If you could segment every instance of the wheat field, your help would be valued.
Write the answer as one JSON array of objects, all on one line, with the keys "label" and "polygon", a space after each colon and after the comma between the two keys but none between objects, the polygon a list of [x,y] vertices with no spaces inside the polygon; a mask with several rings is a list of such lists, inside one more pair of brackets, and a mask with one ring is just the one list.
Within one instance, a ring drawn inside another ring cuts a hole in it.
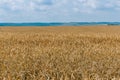
[{"label": "wheat field", "polygon": [[87,27],[83,26],[85,27],[0,27],[0,80],[120,80],[120,26],[91,26]]}]

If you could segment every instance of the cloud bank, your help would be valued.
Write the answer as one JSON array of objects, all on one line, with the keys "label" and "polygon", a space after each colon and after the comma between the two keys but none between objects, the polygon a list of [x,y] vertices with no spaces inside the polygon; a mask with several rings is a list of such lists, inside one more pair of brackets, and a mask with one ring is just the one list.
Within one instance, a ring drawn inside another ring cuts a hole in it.
[{"label": "cloud bank", "polygon": [[[25,16],[25,14],[26,14],[30,15],[28,17],[31,16],[34,18],[36,16],[32,16],[32,14],[36,13],[37,16],[36,17],[39,17],[39,13],[40,15],[45,17],[45,14],[47,19],[47,17],[49,18],[53,17],[55,14],[55,17],[58,16],[65,18],[65,17],[68,18],[71,16],[73,16],[77,17],[74,15],[78,14],[76,15],[88,14],[88,15],[92,14],[95,15],[92,13],[99,12],[103,12],[103,13],[107,12],[118,11],[119,13],[120,9],[120,0],[0,0],[0,16],[2,17],[4,18],[1,19],[4,20],[8,17],[8,14],[10,18],[14,17],[13,14],[16,14],[16,16]],[[47,13],[52,13],[50,14],[49,14]],[[5,17],[3,17],[3,16],[7,16]],[[50,15],[52,14],[53,14],[54,15]],[[26,18],[27,20],[27,16]]]}]

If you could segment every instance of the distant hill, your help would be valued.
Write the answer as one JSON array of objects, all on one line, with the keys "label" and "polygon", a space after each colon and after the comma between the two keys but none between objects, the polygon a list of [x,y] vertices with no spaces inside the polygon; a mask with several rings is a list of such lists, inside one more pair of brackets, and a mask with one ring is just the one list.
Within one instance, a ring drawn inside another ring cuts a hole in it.
[{"label": "distant hill", "polygon": [[120,25],[120,22],[71,22],[65,23],[61,23],[57,22],[59,23],[0,23],[0,26],[81,26],[94,25]]}]

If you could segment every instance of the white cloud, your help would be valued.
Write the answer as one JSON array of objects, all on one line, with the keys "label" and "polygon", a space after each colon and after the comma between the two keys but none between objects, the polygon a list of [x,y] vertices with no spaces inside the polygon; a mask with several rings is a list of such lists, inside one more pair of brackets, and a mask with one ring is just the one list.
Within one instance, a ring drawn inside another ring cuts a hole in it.
[{"label": "white cloud", "polygon": [[96,0],[77,0],[76,1],[75,0],[73,4],[74,6],[73,8],[75,11],[86,12],[88,13],[96,9],[97,7],[98,1]]},{"label": "white cloud", "polygon": [[[72,6],[73,10],[83,12],[90,12],[96,10],[100,8],[112,8],[116,9],[120,8],[120,0],[0,0],[0,9],[4,9],[4,10],[8,9],[13,11],[16,10],[25,10],[23,11],[30,10],[45,10],[59,7],[63,7],[63,4],[65,8],[66,7],[70,5]],[[71,8],[70,10],[72,10]]]},{"label": "white cloud", "polygon": [[114,10],[112,9],[116,10],[116,8],[120,8],[120,0],[102,0],[100,1],[99,2],[99,8],[107,8],[108,10],[108,8],[112,10]]},{"label": "white cloud", "polygon": [[48,4],[46,0],[28,0],[30,1],[26,0],[0,0],[0,9],[6,9],[4,10],[8,9],[13,11],[16,10],[26,10],[24,11],[29,10],[33,10],[38,9],[42,10],[48,8],[48,5],[51,5],[49,4],[50,2],[49,0]]},{"label": "white cloud", "polygon": [[[4,21],[5,19],[9,19],[10,20],[14,18],[16,21],[18,17],[19,19],[19,20],[23,18],[26,20],[31,20],[31,21],[36,19],[39,20],[47,20],[45,19],[52,20],[58,19],[62,20],[63,18],[72,19],[70,20],[74,19],[78,20],[82,17],[84,17],[81,15],[93,15],[94,18],[94,14],[98,14],[100,15],[105,14],[105,15],[109,13],[110,14],[117,13],[114,11],[116,11],[120,12],[120,0],[0,0],[0,17],[4,17]],[[88,14],[89,13],[91,14]]]}]

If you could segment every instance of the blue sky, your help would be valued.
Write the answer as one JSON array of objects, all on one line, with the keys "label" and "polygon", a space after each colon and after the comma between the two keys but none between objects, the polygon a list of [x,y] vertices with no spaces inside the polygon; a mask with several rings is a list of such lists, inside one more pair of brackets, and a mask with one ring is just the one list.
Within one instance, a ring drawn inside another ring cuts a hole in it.
[{"label": "blue sky", "polygon": [[120,0],[0,0],[0,22],[99,22],[105,21],[110,22],[119,22],[120,20]]}]

